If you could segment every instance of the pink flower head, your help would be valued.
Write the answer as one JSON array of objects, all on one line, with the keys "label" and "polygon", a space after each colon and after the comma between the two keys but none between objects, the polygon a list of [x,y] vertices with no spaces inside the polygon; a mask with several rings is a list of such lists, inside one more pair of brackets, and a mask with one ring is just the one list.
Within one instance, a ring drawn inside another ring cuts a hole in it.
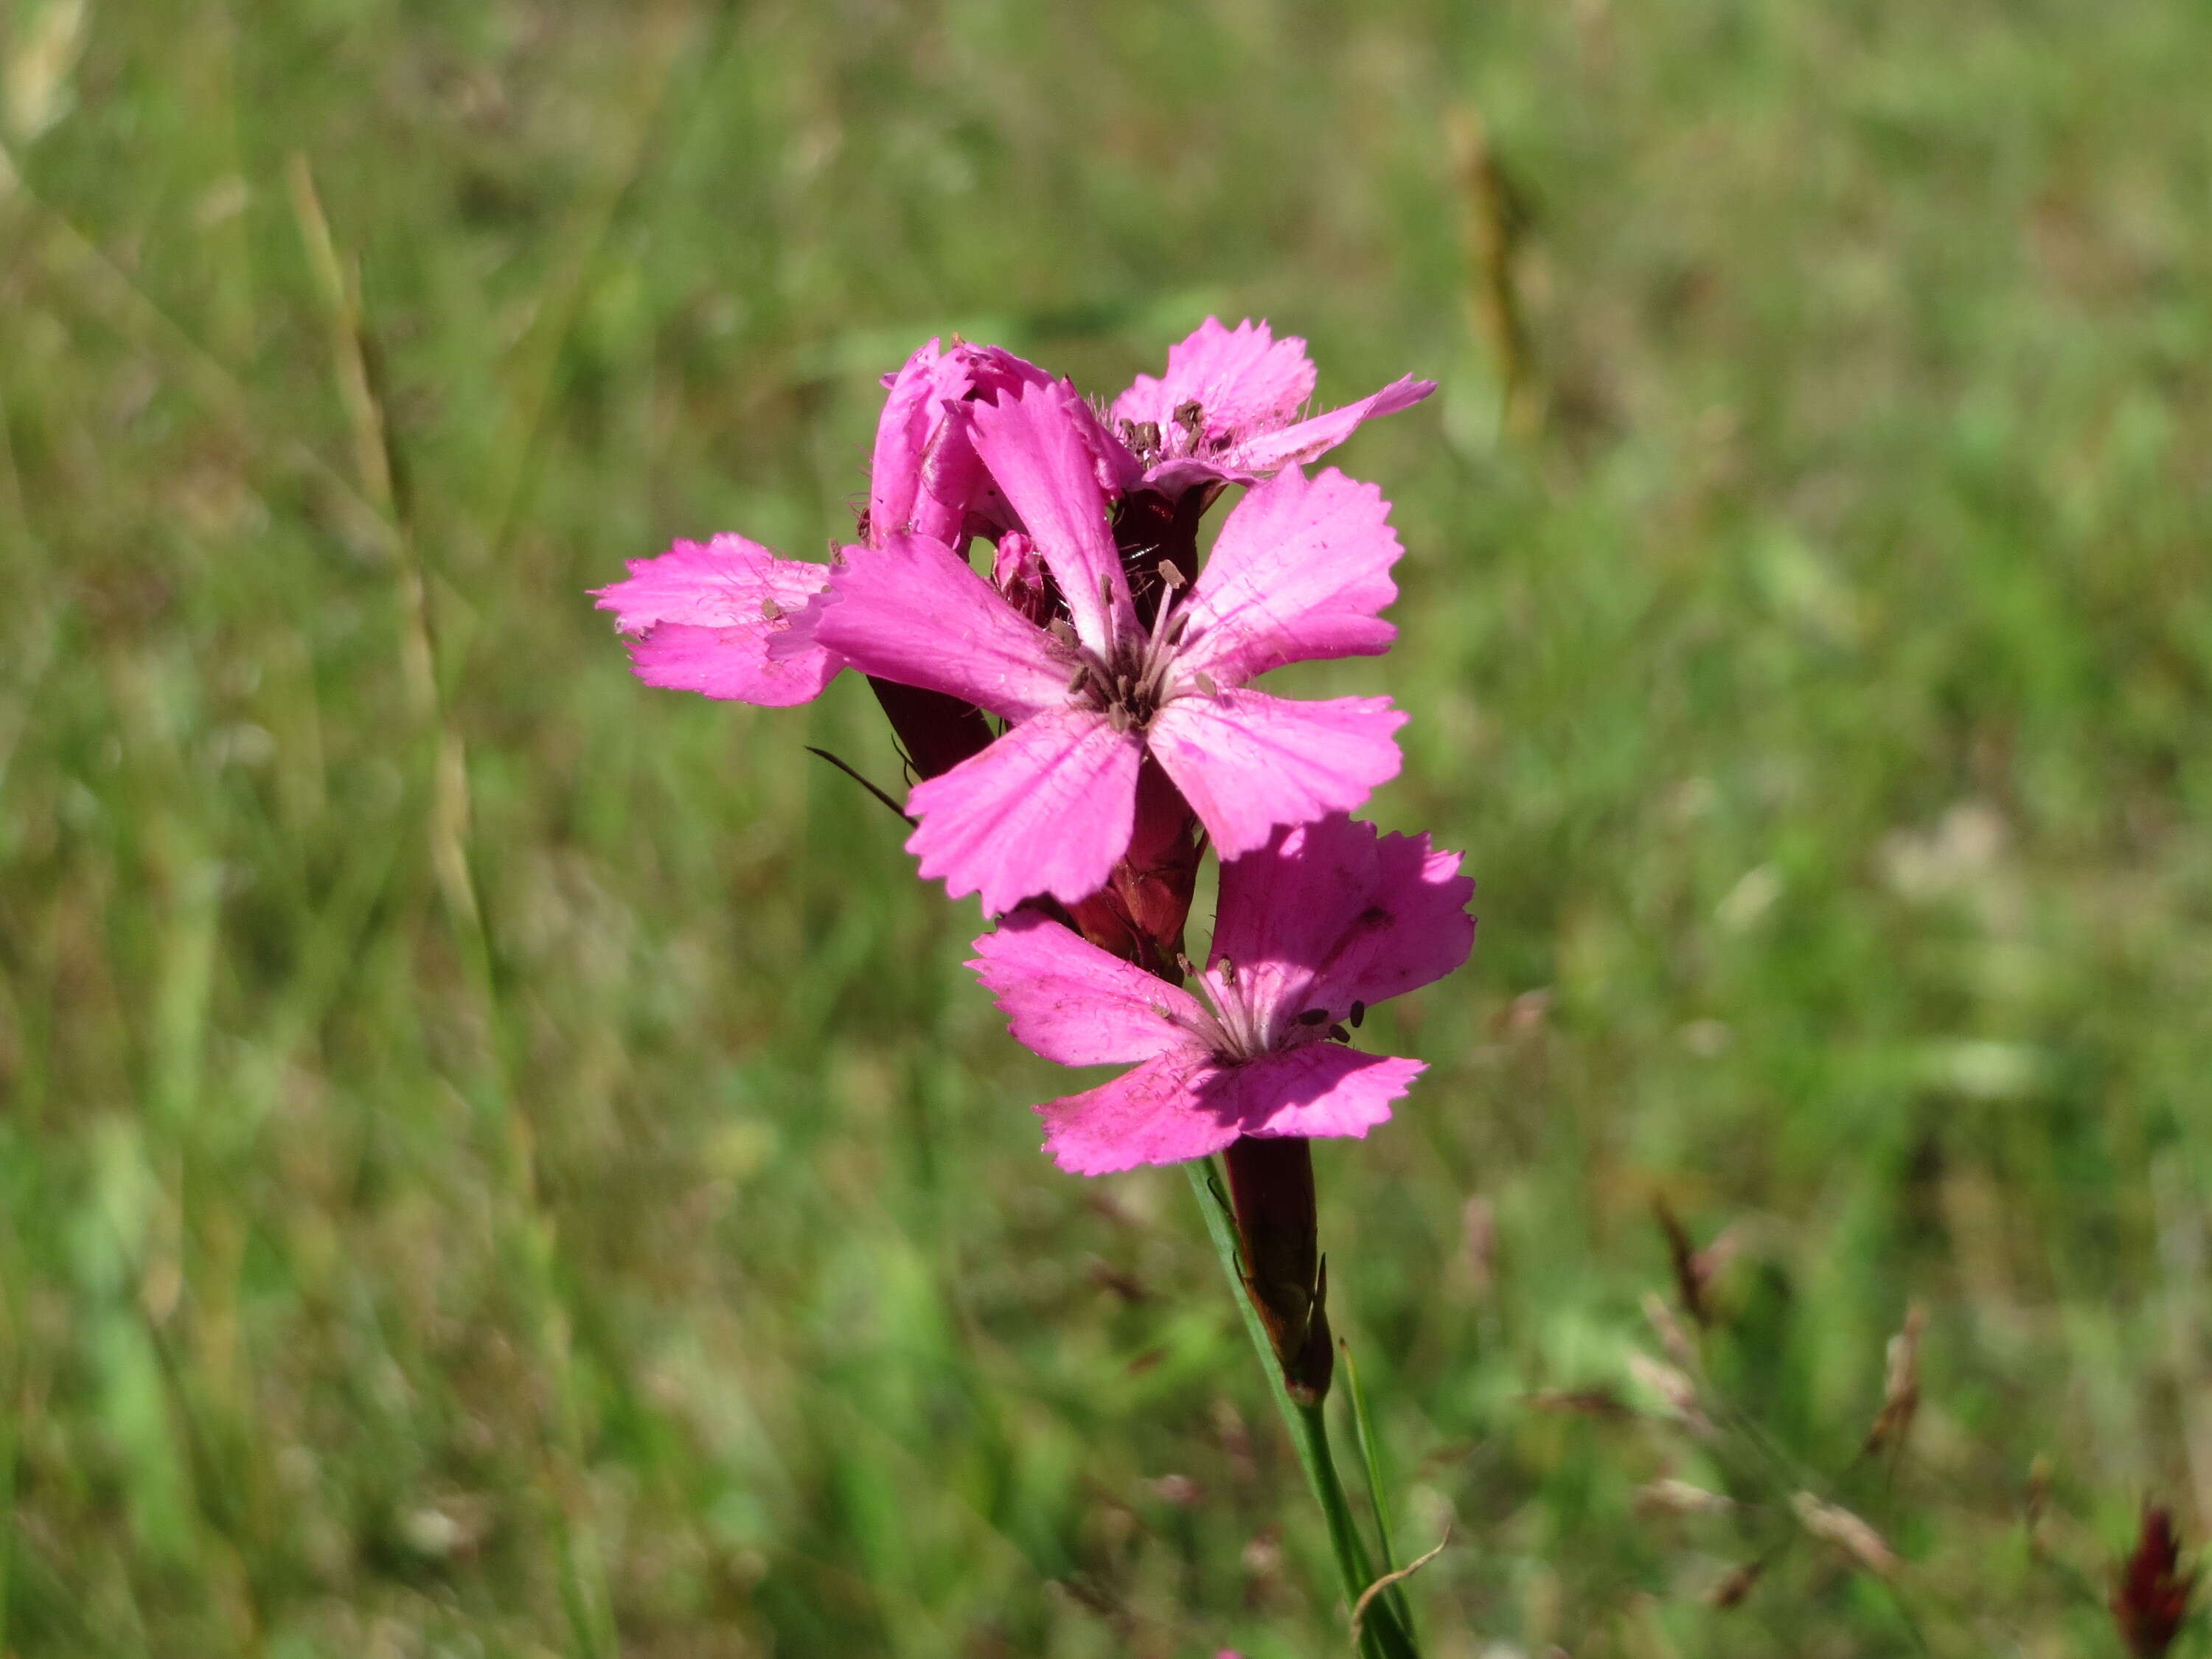
[{"label": "pink flower head", "polygon": [[1406,717],[1382,697],[1294,702],[1248,689],[1246,681],[1294,660],[1383,653],[1395,634],[1376,614],[1396,597],[1389,571],[1401,552],[1379,491],[1329,470],[1310,480],[1293,467],[1252,489],[1229,516],[1196,582],[1165,593],[1150,625],[1140,624],[1110,528],[1095,451],[1059,386],[1030,386],[969,411],[975,444],[1062,595],[1071,622],[1040,628],[944,544],[916,538],[845,551],[804,647],[832,651],[869,674],[952,695],[1015,724],[981,753],[915,787],[908,804],[921,822],[907,845],[954,896],[976,891],[992,915],[1040,892],[1074,903],[1099,889],[1130,842],[1139,766],[1149,754],[1180,789],[1226,860],[1264,846],[1274,828],[1356,808],[1401,765],[1394,732]]},{"label": "pink flower head", "polygon": [[1364,421],[1411,407],[1434,392],[1436,384],[1405,377],[1357,402],[1306,420],[1297,418],[1315,392],[1317,374],[1300,337],[1273,340],[1268,324],[1247,319],[1231,331],[1210,316],[1196,331],[1170,349],[1165,376],[1139,375],[1110,407],[1112,426],[1132,453],[1146,485],[1171,495],[1209,481],[1245,483],[1286,466],[1310,462],[1346,440]]},{"label": "pink flower head", "polygon": [[884,378],[888,396],[879,420],[870,465],[870,493],[863,538],[878,547],[894,535],[921,534],[958,546],[964,541],[968,513],[987,484],[959,415],[959,406],[975,386],[974,365],[963,347],[942,354],[934,337],[921,347],[901,369]]},{"label": "pink flower head", "polygon": [[1069,1066],[1136,1062],[1112,1083],[1041,1106],[1048,1152],[1069,1172],[1094,1175],[1208,1156],[1242,1136],[1364,1136],[1425,1067],[1417,1060],[1364,1054],[1348,1047],[1343,1021],[1357,1024],[1367,1006],[1443,977],[1467,959],[1475,926],[1465,909],[1474,889],[1455,853],[1431,850],[1425,836],[1379,836],[1371,825],[1338,815],[1276,832],[1263,848],[1223,866],[1213,951],[1195,996],[1109,954],[1032,910],[1018,911],[976,942],[973,966],[1009,1018],[1012,1035],[1040,1055]]},{"label": "pink flower head", "polygon": [[[664,556],[628,562],[629,578],[593,592],[600,608],[615,611],[618,630],[628,637],[635,671],[646,684],[767,706],[786,706],[811,701],[843,665],[842,659],[812,642],[808,604],[830,581],[828,564],[779,558],[771,550],[738,536],[723,533],[703,544],[679,539]],[[1026,384],[1050,384],[1042,371],[998,349],[957,345],[947,353],[932,338],[884,380],[888,394],[874,441],[864,538],[878,548],[899,536],[921,535],[961,546],[972,533],[995,532],[1012,518],[971,443],[963,400]]]}]

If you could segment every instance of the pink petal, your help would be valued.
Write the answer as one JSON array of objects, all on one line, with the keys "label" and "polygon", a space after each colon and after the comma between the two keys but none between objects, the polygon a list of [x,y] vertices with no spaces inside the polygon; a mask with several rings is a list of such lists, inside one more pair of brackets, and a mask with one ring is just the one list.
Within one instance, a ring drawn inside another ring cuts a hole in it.
[{"label": "pink petal", "polygon": [[1129,842],[1141,750],[1133,735],[1115,731],[1103,713],[1062,707],[1018,725],[977,755],[913,788],[908,806],[921,819],[906,848],[919,856],[924,878],[945,877],[951,896],[979,891],[986,914],[1000,914],[1029,896],[1045,893],[1071,904],[1099,890]]},{"label": "pink petal", "polygon": [[1463,963],[1472,946],[1475,923],[1465,912],[1474,883],[1459,873],[1459,854],[1431,849],[1426,836],[1378,836],[1372,824],[1334,816],[1277,832],[1268,844],[1223,866],[1212,957],[1233,961],[1237,985],[1244,1000],[1278,1029],[1308,1009],[1324,1009],[1331,1019],[1343,1019],[1355,1001],[1373,1005],[1443,976]]},{"label": "pink petal", "polygon": [[1330,468],[1310,481],[1293,467],[1249,490],[1227,518],[1188,603],[1188,639],[1177,659],[1186,676],[1202,670],[1222,684],[1240,684],[1289,661],[1383,653],[1396,635],[1376,614],[1397,597],[1389,572],[1403,550],[1388,523],[1389,505],[1377,489]]},{"label": "pink petal", "polygon": [[1093,651],[1106,653],[1117,625],[1123,632],[1133,628],[1133,612],[1109,525],[1094,454],[1063,400],[1062,387],[1030,386],[992,405],[976,405],[971,416],[976,449],[1056,578],[1080,640]]},{"label": "pink petal", "polygon": [[1407,717],[1382,697],[1295,702],[1245,689],[1224,689],[1214,696],[1177,696],[1152,717],[1147,733],[1149,749],[1187,798],[1224,859],[1233,859],[1266,844],[1273,828],[1354,810],[1400,769],[1401,756],[1392,734]]},{"label": "pink petal", "polygon": [[1016,1039],[1042,1056],[1069,1066],[1146,1060],[1172,1047],[1190,1045],[1194,1032],[1212,1027],[1211,1018],[1191,994],[1094,945],[1060,924],[1029,910],[1016,910],[995,931],[974,941],[979,957],[968,964],[994,994]]},{"label": "pink petal", "polygon": [[1407,377],[1397,380],[1364,398],[1304,422],[1253,436],[1233,446],[1223,459],[1255,473],[1311,461],[1342,442],[1364,421],[1402,410],[1425,399],[1436,390],[1436,383]]},{"label": "pink petal", "polygon": [[1362,1053],[1323,1041],[1241,1063],[1223,1063],[1201,1048],[1180,1046],[1163,1052],[1104,1085],[1038,1107],[1046,1127],[1046,1149],[1063,1170],[1093,1176],[1209,1156],[1243,1135],[1360,1136],[1390,1116],[1389,1106],[1425,1068],[1422,1062]]},{"label": "pink petal", "polygon": [[1202,1049],[1179,1048],[1167,1051],[1107,1084],[1082,1093],[1057,1099],[1036,1109],[1046,1127],[1045,1149],[1063,1170],[1094,1176],[1144,1165],[1173,1164],[1210,1155],[1232,1143],[1243,1131],[1236,1118],[1208,1106],[1200,1088],[1222,1071]]},{"label": "pink petal", "polygon": [[951,695],[1010,719],[1023,719],[1066,704],[1069,659],[1048,634],[1017,612],[993,586],[940,542],[901,536],[880,549],[856,546],[843,549],[844,562],[830,568],[830,590],[811,618],[815,640],[868,674]]},{"label": "pink petal", "polygon": [[[938,341],[933,338],[914,354],[893,378],[878,423],[871,465],[868,541],[880,547],[892,536],[921,532],[951,542],[958,534],[957,519],[964,501],[950,509],[954,523],[945,526],[946,506],[931,493],[924,468],[939,445],[947,417],[946,404],[964,397],[972,381],[968,362],[959,352],[940,356]],[[945,462],[939,457],[936,465],[942,474]]]},{"label": "pink petal", "polygon": [[988,402],[999,402],[1010,392],[1018,395],[1024,387],[1046,387],[1054,383],[1049,373],[1000,346],[963,342],[955,346],[954,352],[964,361],[978,395]]},{"label": "pink petal", "polygon": [[1273,427],[1291,419],[1314,392],[1317,374],[1297,337],[1273,342],[1268,324],[1245,319],[1231,331],[1211,316],[1193,334],[1170,349],[1166,375],[1158,379],[1140,374],[1111,407],[1115,422],[1157,422],[1164,434],[1175,427],[1174,412],[1187,403],[1199,404],[1208,436]]},{"label": "pink petal", "polygon": [[1143,474],[1143,487],[1174,500],[1194,489],[1218,483],[1224,484],[1249,484],[1257,482],[1260,474],[1234,464],[1233,453],[1210,458],[1181,457],[1162,460]]},{"label": "pink petal", "polygon": [[1474,942],[1476,922],[1468,911],[1476,884],[1461,872],[1462,857],[1457,852],[1431,848],[1427,836],[1393,834],[1381,837],[1376,848],[1376,878],[1358,927],[1310,987],[1309,996],[1339,1014],[1348,1011],[1354,1001],[1373,1005],[1441,979],[1466,963]]},{"label": "pink petal", "polygon": [[1000,403],[1010,390],[1018,395],[1024,387],[1051,387],[1076,426],[1091,455],[1101,486],[1110,496],[1122,493],[1142,477],[1142,465],[1105,427],[1090,404],[1066,380],[1057,380],[1039,368],[998,347],[964,345],[956,349],[967,356],[975,379],[975,397],[987,404]]},{"label": "pink petal", "polygon": [[1390,1118],[1389,1103],[1402,1096],[1425,1067],[1424,1061],[1365,1054],[1331,1042],[1318,1041],[1218,1072],[1200,1093],[1209,1109],[1233,1115],[1245,1134],[1259,1136],[1364,1137],[1370,1128]]},{"label": "pink petal", "polygon": [[618,629],[629,635],[635,671],[646,684],[767,706],[789,706],[811,701],[842,665],[841,658],[813,644],[800,618],[830,574],[825,565],[779,559],[766,547],[734,534],[721,534],[704,544],[678,539],[665,556],[628,562],[629,578],[593,592],[599,608],[614,611]]}]

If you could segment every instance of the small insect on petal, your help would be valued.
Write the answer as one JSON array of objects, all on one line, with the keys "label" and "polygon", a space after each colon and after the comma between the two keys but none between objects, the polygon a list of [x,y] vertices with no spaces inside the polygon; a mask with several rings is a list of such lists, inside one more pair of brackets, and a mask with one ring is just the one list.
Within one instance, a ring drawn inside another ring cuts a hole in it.
[{"label": "small insect on petal", "polygon": [[1050,624],[1048,631],[1063,644],[1074,644],[1076,638],[1075,631],[1071,622],[1066,617],[1055,617]]},{"label": "small insect on petal", "polygon": [[1209,697],[1218,696],[1218,685],[1207,672],[1200,671],[1194,677],[1194,684],[1200,692]]},{"label": "small insect on petal", "polygon": [[782,607],[772,598],[765,598],[761,601],[760,612],[764,619],[772,622],[781,619],[784,614]]},{"label": "small insect on petal", "polygon": [[1236,966],[1233,960],[1224,956],[1219,958],[1218,965],[1224,986],[1233,988],[1236,984]]}]

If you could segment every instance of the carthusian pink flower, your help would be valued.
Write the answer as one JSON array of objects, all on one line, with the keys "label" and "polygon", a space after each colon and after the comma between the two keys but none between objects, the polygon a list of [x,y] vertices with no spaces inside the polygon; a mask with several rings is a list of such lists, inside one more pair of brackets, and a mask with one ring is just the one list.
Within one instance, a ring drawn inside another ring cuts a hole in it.
[{"label": "carthusian pink flower", "polygon": [[1043,1057],[1073,1066],[1135,1062],[1133,1069],[1104,1085],[1042,1105],[1047,1149],[1064,1170],[1091,1176],[1207,1156],[1243,1136],[1364,1136],[1424,1068],[1422,1061],[1360,1053],[1346,1045],[1366,1006],[1443,977],[1465,961],[1473,943],[1472,880],[1459,874],[1459,854],[1431,849],[1426,836],[1379,836],[1370,824],[1336,816],[1277,832],[1264,848],[1222,866],[1216,934],[1197,995],[1152,976],[1031,910],[1019,910],[976,943],[975,969],[1009,1018],[1012,1036]]},{"label": "carthusian pink flower", "polygon": [[1304,420],[1297,418],[1314,393],[1317,374],[1299,337],[1273,340],[1268,324],[1245,319],[1231,331],[1210,316],[1196,331],[1170,349],[1164,376],[1139,375],[1109,408],[1113,426],[1134,458],[1145,485],[1169,495],[1211,481],[1245,483],[1286,466],[1311,461],[1346,440],[1366,419],[1397,412],[1422,400],[1435,390],[1434,383],[1405,377],[1351,404]]},{"label": "carthusian pink flower", "polygon": [[1389,571],[1401,552],[1380,492],[1329,470],[1310,480],[1292,467],[1251,489],[1224,523],[1208,562],[1191,584],[1169,566],[1151,622],[1139,623],[1087,435],[1060,386],[1030,386],[969,410],[975,447],[1052,576],[1070,619],[1048,630],[1022,615],[947,546],[919,537],[846,550],[826,594],[785,648],[826,649],[872,675],[951,695],[1014,723],[995,743],[949,771],[916,785],[908,802],[920,823],[907,845],[954,896],[975,890],[993,915],[1040,892],[1073,903],[1097,890],[1129,844],[1139,769],[1148,754],[1178,787],[1225,860],[1262,847],[1274,828],[1356,808],[1400,767],[1394,732],[1406,717],[1382,697],[1291,702],[1248,689],[1247,681],[1287,662],[1384,652],[1395,634],[1376,614],[1396,597]]}]

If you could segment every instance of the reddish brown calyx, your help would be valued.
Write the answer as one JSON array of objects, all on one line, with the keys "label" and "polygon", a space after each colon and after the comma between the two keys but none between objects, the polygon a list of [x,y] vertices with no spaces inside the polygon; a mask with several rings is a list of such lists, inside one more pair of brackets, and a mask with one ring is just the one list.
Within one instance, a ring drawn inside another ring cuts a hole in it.
[{"label": "reddish brown calyx", "polygon": [[1319,1255],[1315,1186],[1310,1141],[1299,1137],[1242,1137],[1224,1153],[1239,1244],[1243,1279],[1294,1402],[1307,1406],[1318,1404],[1328,1392],[1333,1376],[1334,1346],[1325,1309],[1325,1260]]},{"label": "reddish brown calyx", "polygon": [[988,746],[995,736],[981,710],[945,693],[908,686],[871,675],[868,681],[919,779],[934,778]]}]

